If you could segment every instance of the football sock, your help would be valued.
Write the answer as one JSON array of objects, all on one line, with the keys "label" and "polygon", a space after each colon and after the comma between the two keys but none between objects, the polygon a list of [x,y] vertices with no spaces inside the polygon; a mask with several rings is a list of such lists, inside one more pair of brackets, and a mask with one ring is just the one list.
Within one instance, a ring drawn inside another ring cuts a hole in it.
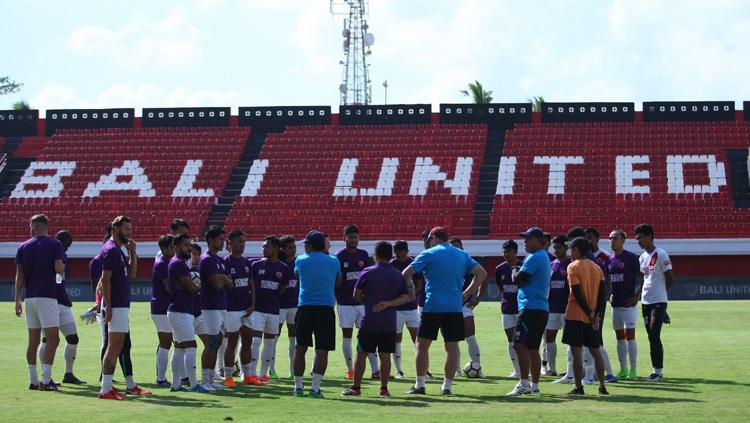
[{"label": "football sock", "polygon": [[401,353],[402,355],[401,348],[402,344],[400,342],[395,344],[395,352],[393,355],[393,359],[395,367],[397,371],[397,372],[402,373],[401,360]]},{"label": "football sock", "polygon": [[637,343],[635,339],[627,341],[628,345],[628,354],[630,363],[630,367],[631,371],[635,371],[637,367]]},{"label": "football sock", "polygon": [[[161,381],[166,379],[166,374],[167,368],[169,361],[169,350],[161,347],[157,348],[156,361],[157,377],[157,381]],[[66,359],[66,367],[67,365],[67,357]],[[66,354],[67,352],[67,345],[66,347]]]},{"label": "football sock", "polygon": [[189,379],[190,385],[191,387],[195,387],[198,383],[197,379],[196,358],[197,350],[195,347],[185,348],[185,352],[184,361],[182,367],[183,375]]},{"label": "football sock", "polygon": [[171,361],[172,371],[172,389],[179,389],[181,385],[181,369],[184,364],[185,356],[185,350],[181,348],[174,348],[172,355]]},{"label": "football sock", "polygon": [[557,343],[555,342],[545,342],[547,354],[548,371],[552,372],[556,372]]},{"label": "football sock", "polygon": [[353,367],[352,360],[352,338],[342,338],[342,349],[348,371],[352,371]]},{"label": "football sock", "polygon": [[313,373],[312,378],[311,389],[314,391],[319,391],[320,389],[320,385],[322,381],[323,377],[323,375]]}]

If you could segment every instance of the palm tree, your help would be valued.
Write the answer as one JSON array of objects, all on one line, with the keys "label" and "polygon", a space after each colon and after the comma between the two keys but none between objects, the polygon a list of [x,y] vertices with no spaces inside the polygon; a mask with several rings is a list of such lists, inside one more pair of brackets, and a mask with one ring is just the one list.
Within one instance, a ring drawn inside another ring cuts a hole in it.
[{"label": "palm tree", "polygon": [[530,103],[532,103],[532,108],[533,112],[539,112],[543,109],[542,108],[545,103],[544,97],[542,96],[535,96],[528,99],[526,100]]},{"label": "palm tree", "polygon": [[30,110],[30,106],[27,101],[22,100],[17,102],[16,102],[12,105],[12,109],[15,110]]},{"label": "palm tree", "polygon": [[493,99],[491,90],[489,91],[485,90],[480,82],[475,80],[474,82],[468,84],[468,90],[459,90],[464,96],[472,98],[473,103],[478,104],[484,104],[491,103]]}]

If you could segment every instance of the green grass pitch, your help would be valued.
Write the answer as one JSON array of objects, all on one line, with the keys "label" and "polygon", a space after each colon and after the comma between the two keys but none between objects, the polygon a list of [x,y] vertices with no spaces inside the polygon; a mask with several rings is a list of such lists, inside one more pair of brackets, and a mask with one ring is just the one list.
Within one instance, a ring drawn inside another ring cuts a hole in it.
[{"label": "green grass pitch", "polygon": [[[97,400],[99,329],[97,325],[79,325],[80,341],[75,374],[90,383],[81,387],[64,385],[59,393],[29,391],[25,359],[26,331],[23,319],[14,316],[12,303],[0,304],[0,421],[116,422],[121,421],[181,422],[246,421],[384,421],[505,421],[509,419],[569,421],[601,421],[613,418],[634,421],[750,421],[750,328],[750,301],[670,302],[669,311],[673,323],[664,329],[666,382],[652,385],[642,379],[609,385],[611,397],[598,397],[594,388],[588,389],[586,398],[569,398],[564,395],[571,385],[551,385],[552,378],[542,378],[540,395],[506,399],[503,395],[514,387],[515,381],[504,378],[511,370],[504,335],[499,324],[499,303],[482,303],[477,310],[477,337],[481,348],[483,369],[488,378],[483,380],[458,379],[454,385],[454,397],[439,397],[442,372],[443,349],[439,342],[432,347],[431,369],[438,377],[428,382],[426,397],[405,396],[404,391],[413,383],[414,359],[410,342],[404,343],[406,380],[390,382],[392,399],[377,398],[378,382],[366,381],[361,398],[343,398],[338,393],[348,386],[341,351],[332,352],[328,371],[322,387],[326,399],[291,398],[292,381],[286,378],[263,387],[241,387],[212,394],[174,393],[153,387],[156,338],[147,303],[135,303],[130,314],[136,380],[143,386],[154,391],[154,395],[118,402]],[[651,370],[645,330],[638,326],[639,374],[646,377]],[[616,370],[616,348],[608,312],[605,342]],[[277,370],[286,377],[286,334],[278,346]],[[54,379],[61,380],[64,363],[61,344],[54,370]],[[77,303],[73,311],[80,315],[86,305]],[[462,342],[462,361],[468,361],[466,345]],[[559,346],[559,355],[563,362],[566,348]],[[118,367],[114,378],[121,382],[123,378]]]}]

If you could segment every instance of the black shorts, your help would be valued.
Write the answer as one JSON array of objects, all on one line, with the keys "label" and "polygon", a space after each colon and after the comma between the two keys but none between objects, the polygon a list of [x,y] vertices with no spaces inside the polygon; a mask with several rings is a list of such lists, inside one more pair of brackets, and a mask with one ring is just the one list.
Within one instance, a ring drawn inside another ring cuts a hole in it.
[{"label": "black shorts", "polygon": [[396,331],[383,333],[373,332],[363,329],[359,329],[357,338],[358,338],[357,352],[374,353],[394,353],[396,345]]},{"label": "black shorts", "polygon": [[423,312],[421,316],[420,326],[418,330],[418,337],[435,341],[440,330],[445,342],[457,342],[465,339],[464,328],[464,321],[462,312]]},{"label": "black shorts", "polygon": [[572,347],[580,347],[584,346],[588,348],[598,348],[601,346],[599,342],[599,337],[591,324],[576,320],[566,320],[563,332],[562,342]]},{"label": "black shorts", "polygon": [[517,324],[514,330],[513,337],[514,343],[521,343],[531,350],[538,350],[547,324],[549,312],[542,310],[526,309],[520,312]]},{"label": "black shorts", "polygon": [[[295,318],[296,332],[296,342],[297,346],[315,347],[315,349],[331,351],[335,350],[335,315],[333,307],[325,306],[304,306],[299,307]],[[313,334],[314,336],[314,345],[313,342]]]}]

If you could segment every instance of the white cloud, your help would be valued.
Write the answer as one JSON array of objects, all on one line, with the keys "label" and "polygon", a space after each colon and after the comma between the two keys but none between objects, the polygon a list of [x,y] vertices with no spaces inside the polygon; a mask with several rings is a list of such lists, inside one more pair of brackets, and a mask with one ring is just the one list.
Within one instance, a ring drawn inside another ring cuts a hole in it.
[{"label": "white cloud", "polygon": [[152,107],[196,107],[225,106],[236,107],[241,101],[241,95],[234,91],[218,91],[203,89],[193,89],[181,86],[166,90],[153,84],[144,84],[136,85],[129,83],[114,84],[97,94],[92,98],[82,98],[73,87],[51,81],[43,87],[31,100],[31,104],[40,110],[64,108],[101,108],[134,107],[139,115],[141,108]]},{"label": "white cloud", "polygon": [[117,66],[130,69],[143,68],[179,68],[199,64],[203,55],[201,44],[204,34],[190,19],[184,10],[178,8],[172,10],[161,19],[153,20],[142,13],[135,13],[131,19],[120,27],[112,29],[97,25],[82,25],[75,29],[67,39],[66,46],[74,52],[93,59],[109,61]]}]

